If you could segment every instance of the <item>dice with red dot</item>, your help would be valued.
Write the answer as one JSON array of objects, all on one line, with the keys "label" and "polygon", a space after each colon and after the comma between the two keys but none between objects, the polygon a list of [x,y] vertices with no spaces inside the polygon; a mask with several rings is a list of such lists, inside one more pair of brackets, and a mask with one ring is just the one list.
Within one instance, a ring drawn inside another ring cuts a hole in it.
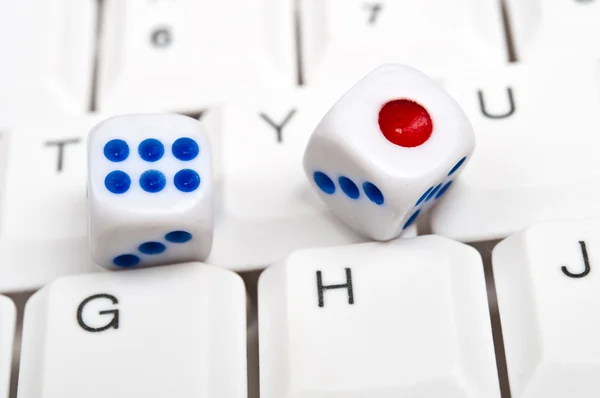
[{"label": "dice with red dot", "polygon": [[208,136],[200,121],[185,116],[167,114],[117,116],[102,122],[91,131],[88,140],[88,216],[90,249],[93,259],[100,265],[113,269],[119,269],[204,260],[211,251],[213,231],[213,202],[212,159]]},{"label": "dice with red dot", "polygon": [[312,186],[333,212],[353,229],[371,239],[388,240],[399,236],[444,195],[464,168],[476,143],[471,124],[458,104],[430,78],[415,69],[400,65],[385,65],[375,70],[360,81],[332,107],[315,129],[307,145],[304,157],[304,168]]}]

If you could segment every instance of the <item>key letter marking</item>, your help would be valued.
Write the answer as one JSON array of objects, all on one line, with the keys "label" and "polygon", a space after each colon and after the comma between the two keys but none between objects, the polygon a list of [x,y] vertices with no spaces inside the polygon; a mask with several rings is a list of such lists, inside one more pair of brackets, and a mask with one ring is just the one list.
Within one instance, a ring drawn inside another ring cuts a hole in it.
[{"label": "key letter marking", "polygon": [[327,290],[337,289],[341,289],[345,288],[348,292],[348,302],[350,305],[354,304],[354,297],[353,290],[351,268],[345,268],[346,278],[346,284],[328,285],[323,286],[322,279],[322,274],[320,270],[316,272],[317,285],[318,295],[318,303],[319,307],[324,307],[324,291]]}]

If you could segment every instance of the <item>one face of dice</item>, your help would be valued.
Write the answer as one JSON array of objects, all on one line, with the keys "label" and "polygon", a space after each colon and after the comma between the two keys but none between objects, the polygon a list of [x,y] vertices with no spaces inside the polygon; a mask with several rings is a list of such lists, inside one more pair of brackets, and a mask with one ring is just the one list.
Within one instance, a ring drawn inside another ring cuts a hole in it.
[{"label": "one face of dice", "polygon": [[386,65],[375,70],[356,85],[337,102],[317,126],[306,148],[304,159],[304,169],[313,187],[336,215],[359,233],[376,240],[388,240],[398,236],[411,225],[449,189],[466,164],[475,144],[473,129],[465,114],[456,102],[431,79],[417,70],[399,65]]},{"label": "one face of dice", "polygon": [[90,250],[95,261],[108,268],[124,268],[203,260],[208,256],[212,244],[213,222],[213,201],[212,160],[208,136],[199,121],[180,115],[156,114],[119,116],[106,120],[90,132],[88,143],[88,213]]}]

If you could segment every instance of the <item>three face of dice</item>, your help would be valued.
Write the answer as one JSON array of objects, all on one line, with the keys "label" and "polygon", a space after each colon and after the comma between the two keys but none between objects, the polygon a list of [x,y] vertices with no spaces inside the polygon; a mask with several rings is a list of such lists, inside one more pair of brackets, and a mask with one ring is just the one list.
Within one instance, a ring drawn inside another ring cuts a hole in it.
[{"label": "three face of dice", "polygon": [[180,115],[156,114],[152,115],[130,115],[111,118],[98,125],[90,134],[88,142],[88,207],[90,250],[95,261],[108,268],[124,268],[203,260],[209,255],[212,244],[213,222],[213,193],[211,153],[208,136],[201,123],[194,119]]},{"label": "three face of dice", "polygon": [[386,65],[375,70],[356,85],[335,104],[318,125],[308,143],[304,158],[304,169],[313,187],[334,213],[356,231],[371,239],[388,240],[397,237],[423,213],[445,194],[464,167],[474,148],[475,140],[472,126],[459,105],[430,78],[414,69],[399,65]]}]

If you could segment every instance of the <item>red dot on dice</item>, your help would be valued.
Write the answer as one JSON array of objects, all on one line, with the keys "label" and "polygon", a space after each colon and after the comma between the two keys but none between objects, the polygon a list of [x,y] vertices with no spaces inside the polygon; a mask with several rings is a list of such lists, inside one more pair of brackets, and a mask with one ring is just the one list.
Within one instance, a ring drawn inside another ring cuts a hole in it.
[{"label": "red dot on dice", "polygon": [[425,143],[431,136],[433,129],[433,123],[431,117],[425,108],[419,104],[411,100],[405,99],[397,99],[388,102],[382,107],[379,113],[379,126],[381,131],[388,141],[396,145],[403,147],[411,148],[419,146]]}]

